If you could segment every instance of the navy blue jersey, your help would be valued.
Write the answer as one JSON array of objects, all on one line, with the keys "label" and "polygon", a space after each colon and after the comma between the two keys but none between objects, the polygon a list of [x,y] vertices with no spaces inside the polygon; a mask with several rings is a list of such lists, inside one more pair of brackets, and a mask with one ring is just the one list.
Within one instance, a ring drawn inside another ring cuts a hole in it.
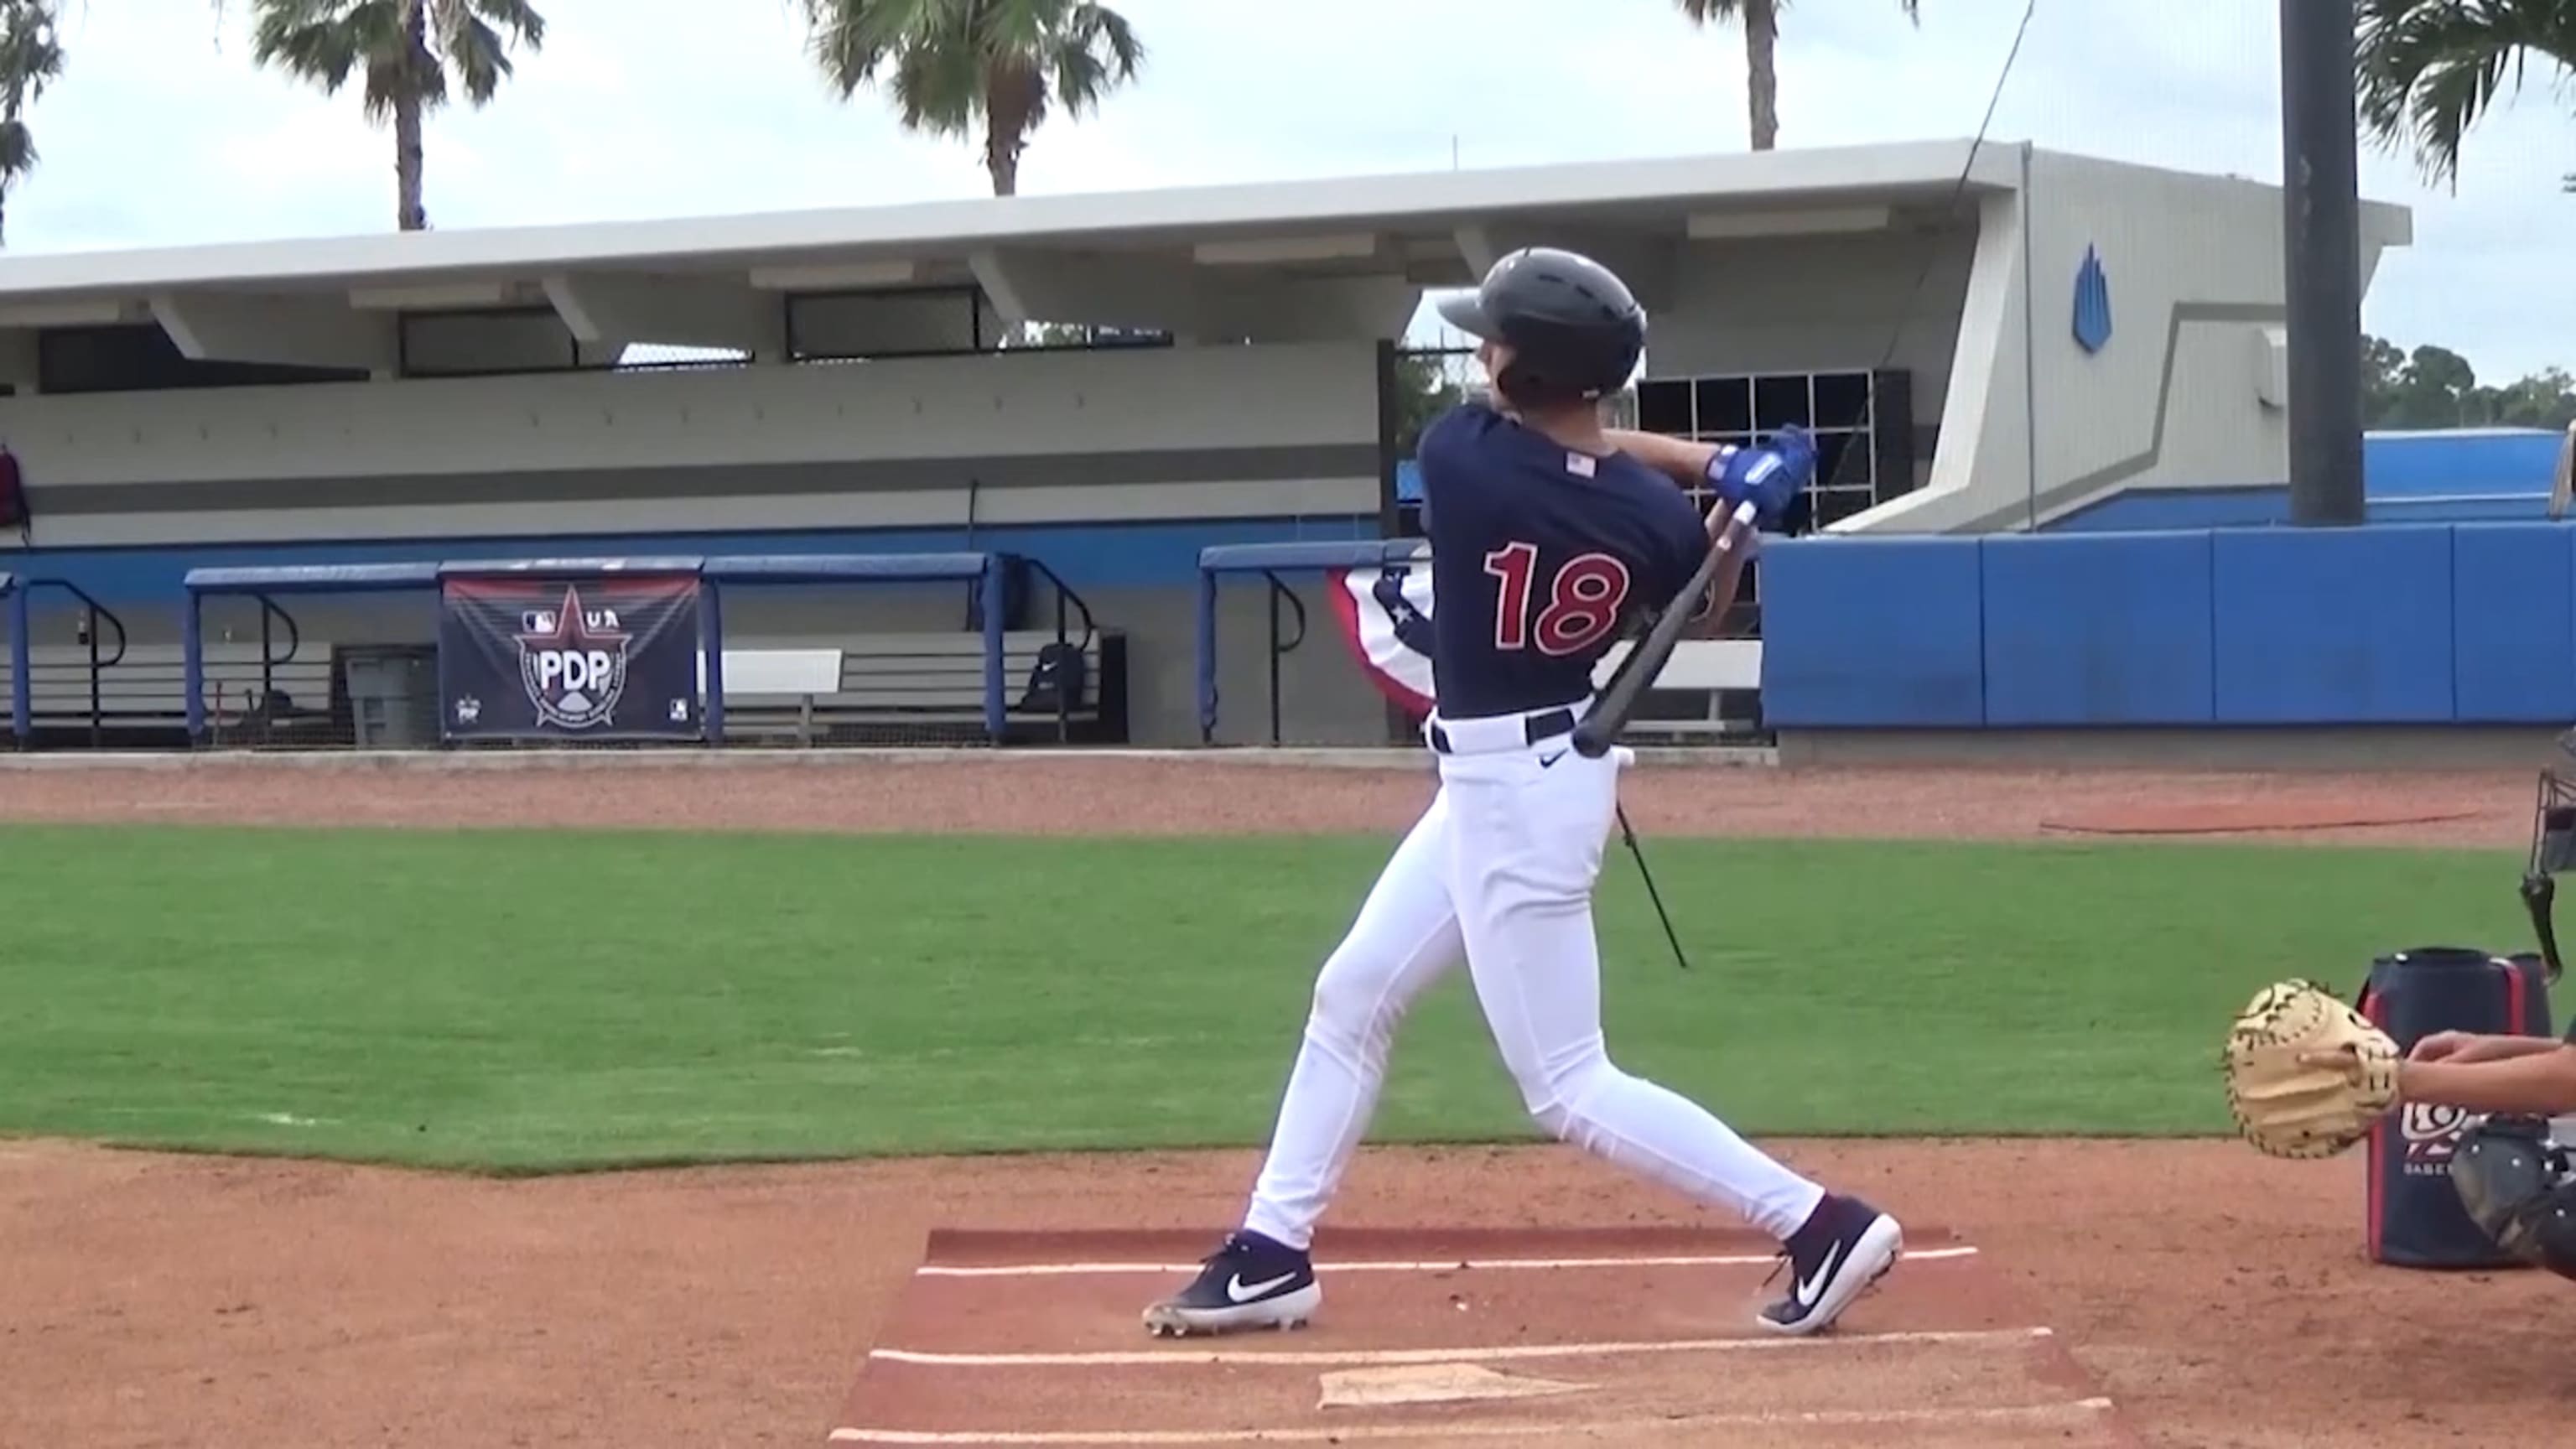
[{"label": "navy blue jersey", "polygon": [[1433,666],[1438,710],[1446,718],[1467,718],[1531,711],[1575,703],[1592,694],[1592,670],[1638,608],[1662,608],[1686,586],[1710,546],[1705,523],[1687,496],[1667,477],[1624,455],[1601,457],[1574,452],[1479,403],[1446,412],[1423,432],[1418,449],[1424,527],[1433,544]]}]

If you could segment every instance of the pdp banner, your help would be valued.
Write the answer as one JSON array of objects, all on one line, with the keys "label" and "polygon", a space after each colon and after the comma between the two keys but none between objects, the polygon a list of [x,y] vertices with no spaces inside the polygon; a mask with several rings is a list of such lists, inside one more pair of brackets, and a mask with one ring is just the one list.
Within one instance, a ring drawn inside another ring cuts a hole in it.
[{"label": "pdp banner", "polygon": [[704,737],[698,709],[699,579],[688,575],[613,575],[574,579],[542,577],[459,577],[443,580],[439,661],[443,739],[452,740],[697,740]]}]

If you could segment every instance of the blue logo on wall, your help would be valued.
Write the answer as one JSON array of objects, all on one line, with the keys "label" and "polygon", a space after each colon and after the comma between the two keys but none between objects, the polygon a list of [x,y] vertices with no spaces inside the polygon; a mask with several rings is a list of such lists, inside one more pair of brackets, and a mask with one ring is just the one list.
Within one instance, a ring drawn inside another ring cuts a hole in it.
[{"label": "blue logo on wall", "polygon": [[2089,245],[2078,271],[2074,293],[2072,330],[2075,341],[2088,353],[2098,353],[2110,338],[2113,330],[2111,306],[2107,277],[2096,249]]}]

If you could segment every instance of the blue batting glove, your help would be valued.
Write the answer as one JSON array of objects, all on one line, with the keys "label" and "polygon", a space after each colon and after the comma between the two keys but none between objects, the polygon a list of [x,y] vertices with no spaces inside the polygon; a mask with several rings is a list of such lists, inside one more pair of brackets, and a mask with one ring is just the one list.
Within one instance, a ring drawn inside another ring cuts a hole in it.
[{"label": "blue batting glove", "polygon": [[1749,500],[1755,507],[1757,525],[1777,522],[1815,475],[1817,456],[1812,437],[1802,429],[1793,427],[1779,430],[1768,444],[1734,451],[1712,460],[1708,470],[1709,481],[1730,511]]}]

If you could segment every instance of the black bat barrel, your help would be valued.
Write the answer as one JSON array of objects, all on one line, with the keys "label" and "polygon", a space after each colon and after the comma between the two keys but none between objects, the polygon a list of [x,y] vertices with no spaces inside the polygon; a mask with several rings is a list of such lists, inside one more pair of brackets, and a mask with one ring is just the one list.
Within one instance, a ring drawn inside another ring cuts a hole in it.
[{"label": "black bat barrel", "polygon": [[[2466,1215],[2449,1174],[2460,1135],[2477,1120],[2476,1114],[2431,1104],[2402,1104],[2376,1124],[2367,1141],[2366,1233],[2369,1258],[2379,1263],[2424,1269],[2492,1269],[2517,1264]],[[2547,969],[2537,955],[2506,957],[2468,948],[2432,946],[2403,951],[2375,960],[2357,1008],[2408,1051],[2424,1037],[2445,1031],[2546,1036],[2551,1033]]]}]

